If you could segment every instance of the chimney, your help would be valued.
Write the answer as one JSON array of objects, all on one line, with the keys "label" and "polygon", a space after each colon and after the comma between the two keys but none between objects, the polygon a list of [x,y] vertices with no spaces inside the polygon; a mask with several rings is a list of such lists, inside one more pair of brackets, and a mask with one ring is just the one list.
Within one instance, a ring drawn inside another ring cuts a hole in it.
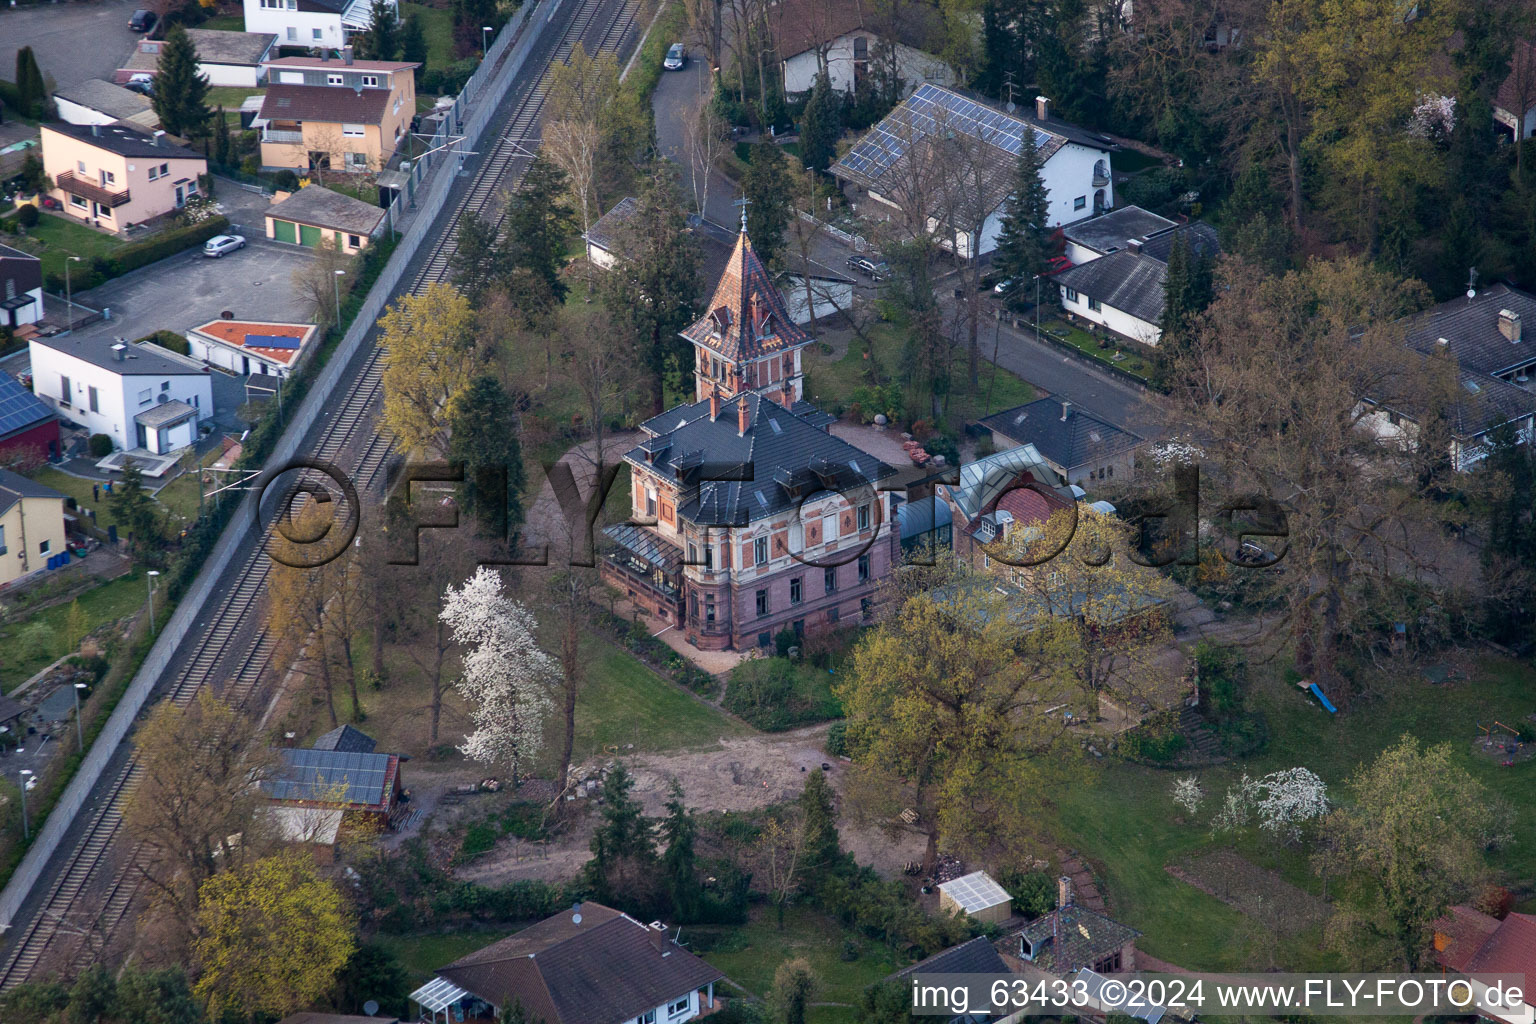
[{"label": "chimney", "polygon": [[92,136],[100,137],[100,131],[100,125],[92,123],[91,128],[91,132]]},{"label": "chimney", "polygon": [[785,379],[782,383],[779,393],[778,399],[781,405],[787,410],[793,409],[794,401],[794,392],[793,387],[789,379]]},{"label": "chimney", "polygon": [[349,65],[353,64],[353,47],[349,45],[342,48],[342,57],[344,64]]},{"label": "chimney", "polygon": [[1050,102],[1047,97],[1037,95],[1035,99],[1035,108],[1036,118],[1043,121],[1049,117],[1050,106]]},{"label": "chimney", "polygon": [[153,132],[153,144],[157,146],[162,147],[167,145],[166,138],[166,131],[158,129]]},{"label": "chimney", "polygon": [[323,63],[327,63],[329,58],[329,50],[322,48],[320,51],[320,61]]},{"label": "chimney", "polygon": [[1058,879],[1058,909],[1064,909],[1073,905],[1073,890],[1071,878],[1067,876],[1060,876]]},{"label": "chimney", "polygon": [[1072,404],[1070,401],[1061,401],[1062,411],[1060,419],[1063,423],[1068,420],[1071,414]]},{"label": "chimney", "polygon": [[718,386],[712,386],[709,397],[710,405],[710,420],[712,422],[718,419],[720,408],[720,395]]},{"label": "chimney", "polygon": [[1500,309],[1498,316],[1498,325],[1500,333],[1508,340],[1513,343],[1519,343],[1522,339],[1522,324],[1520,314],[1508,309]]},{"label": "chimney", "polygon": [[126,344],[123,338],[117,338],[115,342],[111,347],[116,361],[125,361]]},{"label": "chimney", "polygon": [[748,429],[749,425],[749,420],[748,399],[746,394],[743,394],[738,397],[738,430],[739,436],[744,436]]},{"label": "chimney", "polygon": [[1137,253],[1143,252],[1144,239],[1140,238],[1127,240],[1127,248],[1130,252]]}]

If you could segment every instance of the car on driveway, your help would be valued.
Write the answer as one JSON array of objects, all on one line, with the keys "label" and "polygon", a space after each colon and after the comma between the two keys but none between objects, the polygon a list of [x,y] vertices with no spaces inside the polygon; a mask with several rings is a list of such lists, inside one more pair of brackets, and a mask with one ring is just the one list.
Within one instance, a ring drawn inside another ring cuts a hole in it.
[{"label": "car on driveway", "polygon": [[154,75],[147,73],[136,73],[124,84],[124,88],[138,93],[144,96],[152,98],[154,94]]},{"label": "car on driveway", "polygon": [[241,235],[218,235],[206,241],[202,251],[205,257],[214,258],[220,258],[228,253],[244,248],[247,240]]},{"label": "car on driveway", "polygon": [[134,10],[128,25],[131,31],[142,33],[148,33],[154,28],[158,21],[158,17],[155,12],[143,9]]},{"label": "car on driveway", "polygon": [[847,261],[847,267],[855,272],[867,277],[877,283],[886,279],[889,275],[889,267],[887,263],[875,261],[865,257],[857,256],[851,256]]},{"label": "car on driveway", "polygon": [[673,71],[682,70],[686,63],[686,50],[683,43],[679,42],[674,44],[668,49],[663,65],[665,70]]}]

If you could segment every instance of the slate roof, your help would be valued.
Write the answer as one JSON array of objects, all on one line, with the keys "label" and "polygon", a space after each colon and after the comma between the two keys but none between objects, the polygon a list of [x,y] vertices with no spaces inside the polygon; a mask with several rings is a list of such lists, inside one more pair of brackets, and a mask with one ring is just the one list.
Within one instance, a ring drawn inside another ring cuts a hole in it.
[{"label": "slate roof", "polygon": [[591,243],[607,251],[618,254],[622,226],[634,217],[639,208],[638,198],[630,196],[624,198],[590,225],[585,237]]},{"label": "slate roof", "polygon": [[[625,455],[633,465],[679,481],[684,495],[696,484],[698,494],[678,507],[679,518],[713,526],[741,525],[789,511],[800,505],[806,495],[862,482],[873,484],[895,471],[871,455],[843,441],[803,415],[788,409],[761,392],[749,391],[721,401],[718,419],[710,419],[708,400],[674,409],[642,426],[646,428],[672,417],[678,425],[644,441]],[[745,434],[738,432],[739,408],[746,405],[748,424]]]},{"label": "slate roof", "polygon": [[33,337],[28,344],[42,346],[77,358],[122,376],[206,375],[210,372],[207,367],[198,362],[151,343],[143,342],[127,343],[122,360],[118,360],[112,346],[117,340],[109,337],[82,338],[74,335],[60,335],[51,337]]},{"label": "slate roof", "polygon": [[7,469],[0,468],[0,515],[25,498],[53,498],[62,499],[64,496],[58,492]]},{"label": "slate roof", "polygon": [[366,754],[375,752],[376,740],[347,723],[322,735],[311,745],[311,749],[334,751],[345,753],[361,753]]},{"label": "slate roof", "polygon": [[386,213],[383,209],[319,185],[308,185],[263,211],[264,216],[277,218],[367,236],[376,230]]},{"label": "slate roof", "polygon": [[138,93],[102,79],[88,79],[55,92],[55,98],[72,102],[121,120],[141,114],[152,109],[151,100]]},{"label": "slate roof", "polygon": [[54,410],[8,373],[0,370],[0,439],[25,431],[54,418]]},{"label": "slate roof", "polygon": [[1165,302],[1166,263],[1129,250],[1122,250],[1061,271],[1052,278],[1060,285],[1075,290],[1081,295],[1151,324],[1160,324]]},{"label": "slate roof", "polygon": [[703,317],[680,333],[687,341],[735,361],[745,361],[776,353],[786,352],[810,343],[811,337],[794,323],[779,291],[743,229]]},{"label": "slate roof", "polygon": [[28,709],[23,705],[11,697],[0,695],[0,723],[8,723],[26,713]]},{"label": "slate roof", "polygon": [[1459,437],[1471,437],[1490,430],[1507,420],[1513,421],[1536,413],[1536,392],[1487,375],[1474,373],[1463,368],[1458,371],[1461,398],[1453,405],[1450,415],[1450,426]]},{"label": "slate roof", "polygon": [[0,258],[9,259],[22,259],[36,261],[40,262],[40,258],[36,255],[7,245],[0,244]]},{"label": "slate roof", "polygon": [[[272,48],[277,39],[277,34],[193,28],[186,30],[200,63],[249,66],[259,65]],[[124,65],[127,70],[158,72],[159,52],[146,52],[145,46],[149,43],[164,45],[165,40],[154,40],[140,43]]]},{"label": "slate roof", "polygon": [[191,149],[171,143],[168,136],[160,135],[161,143],[156,143],[155,136],[120,122],[107,125],[94,126],[76,125],[60,122],[51,122],[41,126],[42,130],[60,133],[121,156],[134,158],[185,159],[204,161],[204,157]]},{"label": "slate roof", "polygon": [[[1408,319],[1406,341],[1411,347],[1426,353],[1438,350],[1438,338],[1448,339],[1450,353],[1462,368],[1489,375],[1499,375],[1536,360],[1536,296],[1501,283],[1481,290],[1470,300],[1460,296]],[[1522,341],[1510,342],[1499,330],[1499,311],[1508,308],[1522,319]]]},{"label": "slate roof", "polygon": [[1010,973],[988,937],[979,936],[964,943],[951,947],[896,972],[889,977],[901,978],[916,974],[984,974],[994,976],[1005,976]]},{"label": "slate roof", "polygon": [[1136,206],[1125,206],[1104,214],[1064,226],[1062,230],[1066,239],[1102,254],[1107,254],[1126,247],[1128,240],[1142,238],[1176,228],[1176,222]]},{"label": "slate roof", "polygon": [[1137,930],[1114,921],[1088,908],[1073,904],[1045,914],[1025,926],[1020,933],[1021,940],[1028,940],[1037,951],[1032,961],[1045,969],[1061,974],[1092,966],[1095,961],[1109,955],[1140,934]]},{"label": "slate roof", "polygon": [[983,418],[980,424],[1018,444],[1031,444],[1049,461],[1067,470],[1081,466],[1096,466],[1143,443],[1141,436],[1073,407],[1063,421],[1063,403],[1055,398],[1045,398]]},{"label": "slate roof", "polygon": [[500,1008],[519,999],[531,1016],[542,1017],[547,1024],[620,1024],[725,977],[720,971],[671,940],[664,931],[659,932],[615,910],[589,900],[437,970],[437,976]]},{"label": "slate roof", "polygon": [[1143,254],[1166,263],[1176,241],[1182,241],[1188,244],[1192,253],[1199,256],[1214,257],[1221,252],[1216,230],[1207,222],[1195,221],[1180,226],[1172,231],[1161,232],[1147,239],[1142,248]]},{"label": "slate roof", "polygon": [[382,121],[389,104],[392,90],[380,88],[365,88],[360,91],[342,87],[276,83],[268,85],[259,117],[268,120],[289,120],[376,125]]}]

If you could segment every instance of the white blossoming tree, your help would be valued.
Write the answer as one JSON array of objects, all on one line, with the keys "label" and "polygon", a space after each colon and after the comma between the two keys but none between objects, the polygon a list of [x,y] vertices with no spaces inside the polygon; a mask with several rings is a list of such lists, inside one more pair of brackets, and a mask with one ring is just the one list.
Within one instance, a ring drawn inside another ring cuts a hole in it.
[{"label": "white blossoming tree", "polygon": [[1302,766],[1268,774],[1258,784],[1262,794],[1256,803],[1260,827],[1267,832],[1291,843],[1300,838],[1303,823],[1320,819],[1326,815],[1329,809],[1326,785],[1316,774]]},{"label": "white blossoming tree", "polygon": [[523,605],[504,595],[500,574],[482,565],[461,587],[446,587],[440,617],[451,629],[454,640],[463,647],[463,675],[456,687],[469,703],[473,729],[459,748],[471,760],[509,767],[515,784],[519,767],[530,762],[541,750],[545,720],[554,708],[549,693],[559,674],[555,661],[537,646],[534,636],[536,621]]},{"label": "white blossoming tree", "polygon": [[1198,780],[1194,775],[1176,779],[1172,787],[1171,795],[1173,802],[1191,814],[1196,813],[1204,799],[1205,793]]},{"label": "white blossoming tree", "polygon": [[1246,827],[1251,819],[1254,807],[1257,802],[1259,785],[1244,772],[1239,780],[1229,787],[1222,804],[1213,819],[1212,826],[1215,831],[1233,831]]}]

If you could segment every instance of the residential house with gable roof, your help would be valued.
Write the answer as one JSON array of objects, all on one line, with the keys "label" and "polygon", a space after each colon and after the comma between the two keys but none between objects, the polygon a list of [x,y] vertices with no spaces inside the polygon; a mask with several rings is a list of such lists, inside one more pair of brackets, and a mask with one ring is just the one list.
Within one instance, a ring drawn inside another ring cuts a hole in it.
[{"label": "residential house with gable roof", "polygon": [[830,433],[832,418],[804,400],[800,353],[813,339],[792,321],[783,298],[751,245],[744,226],[704,316],[680,333],[694,348],[696,401],[665,412],[640,425],[647,437],[624,456],[631,471],[632,518],[605,531],[612,546],[602,564],[602,575],[647,613],[683,630],[691,645],[708,650],[768,646],[782,629],[805,635],[871,616],[878,581],[900,557],[892,496],[877,489],[895,470]]},{"label": "residential house with gable roof", "polygon": [[283,57],[265,62],[268,85],[258,118],[252,124],[261,128],[261,163],[267,167],[305,170],[319,168],[360,173],[384,168],[403,139],[416,113],[414,71],[418,63],[354,59],[349,46],[338,60],[325,55],[314,57]]},{"label": "residential house with gable roof", "polygon": [[53,560],[61,556],[67,561],[64,495],[11,471],[0,467],[0,589],[55,565]]},{"label": "residential house with gable roof", "polygon": [[646,924],[611,908],[587,900],[436,970],[436,977],[410,994],[422,1022],[496,1021],[513,1004],[520,1003],[530,1019],[550,1024],[681,1024],[716,1010],[715,983],[724,979],[723,973],[683,947],[661,922]]},{"label": "residential house with gable roof", "polygon": [[[1041,164],[1041,177],[1048,194],[1048,225],[1053,227],[1089,218],[1114,206],[1111,155],[1117,146],[1108,138],[1051,116],[1049,99],[1037,96],[1033,110],[1005,111],[978,97],[936,84],[923,84],[861,138],[829,169],[844,185],[858,212],[865,217],[888,217],[906,204],[921,203],[927,208],[905,212],[923,215],[941,243],[965,259],[995,250],[1016,176],[1018,157],[1025,132],[1032,132]],[[962,216],[975,223],[954,223]]]},{"label": "residential house with gable roof", "polygon": [[200,195],[199,177],[207,173],[207,163],[202,154],[172,142],[163,130],[151,134],[125,123],[79,125],[57,122],[40,125],[44,172],[53,184],[50,194],[58,200],[64,213],[80,221],[115,233],[177,211]]},{"label": "residential house with gable roof", "polygon": [[1510,1024],[1530,1019],[1530,1007],[1536,1004],[1530,992],[1530,980],[1536,977],[1536,915],[1510,912],[1501,920],[1464,905],[1457,905],[1435,923],[1433,941],[1436,957],[1446,969],[1463,974],[1523,974],[1527,980],[1524,1012],[1494,1013],[1484,1008],[1482,1017]]},{"label": "residential house with gable roof", "polygon": [[868,76],[885,73],[901,81],[901,95],[908,95],[922,84],[954,85],[959,79],[951,67],[922,48],[929,38],[941,38],[935,10],[912,4],[896,9],[879,6],[872,0],[774,0],[765,13],[780,60],[785,95],[808,94],[821,70],[825,70],[833,90],[852,94]]},{"label": "residential house with gable roof", "polygon": [[0,245],[0,325],[14,329],[33,324],[42,318],[44,310],[42,289],[43,277],[40,258],[36,255],[5,245]]},{"label": "residential house with gable roof", "polygon": [[1070,401],[1045,398],[983,418],[978,424],[990,430],[995,444],[1000,449],[1018,445],[1032,445],[1044,458],[1052,470],[1069,484],[1090,488],[1095,482],[1128,481],[1134,477],[1136,452],[1145,440],[1131,431],[1074,407]]},{"label": "residential house with gable roof", "polygon": [[[247,33],[274,33],[280,46],[300,46],[314,48],[341,48],[354,36],[368,30],[372,23],[372,0],[243,0],[244,28]],[[398,19],[398,0],[384,0],[387,9]]]}]

